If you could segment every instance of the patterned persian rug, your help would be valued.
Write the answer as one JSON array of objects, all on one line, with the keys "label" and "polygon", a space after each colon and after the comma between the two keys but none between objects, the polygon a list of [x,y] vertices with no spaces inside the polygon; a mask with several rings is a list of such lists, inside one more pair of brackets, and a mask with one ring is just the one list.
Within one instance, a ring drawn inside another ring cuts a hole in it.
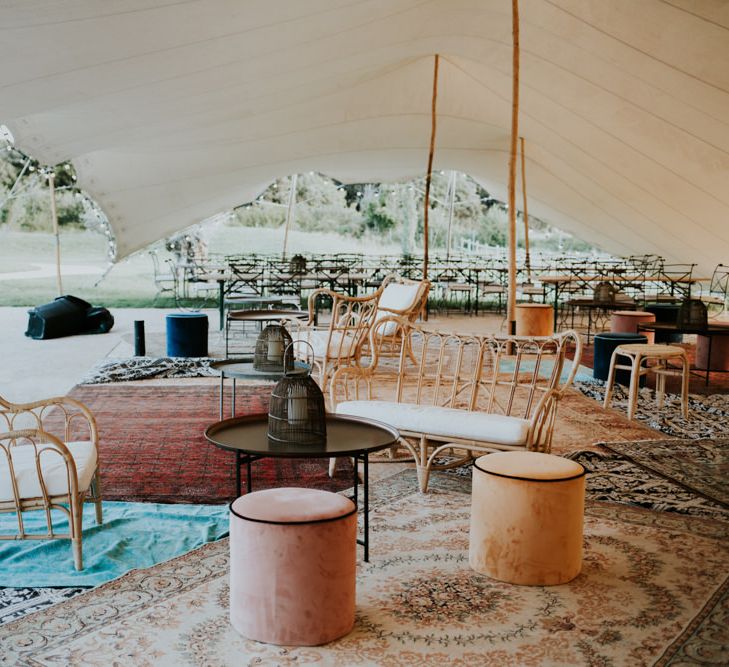
[{"label": "patterned persian rug", "polygon": [[576,461],[584,466],[587,471],[586,496],[589,500],[633,505],[658,512],[671,512],[715,519],[729,522],[729,507],[697,494],[676,482],[642,467],[618,454],[610,453],[604,454],[589,450],[569,453],[566,457]]},{"label": "patterned persian rug", "polygon": [[228,545],[225,539],[146,570],[138,570],[105,585],[0,628],[0,660],[7,664],[163,665],[447,665],[562,664],[579,665],[697,664],[701,660],[721,665],[729,650],[726,610],[729,603],[729,553],[725,548],[729,527],[722,522],[605,504],[590,504],[586,514],[583,572],[566,585],[547,587],[512,586],[475,573],[468,566],[469,496],[439,487],[422,496],[410,474],[389,478],[389,501],[377,503],[372,512],[372,561],[358,565],[357,621],[350,635],[324,646],[300,648],[272,646],[245,639],[234,631],[228,621]]},{"label": "patterned persian rug", "polygon": [[612,451],[636,463],[642,467],[669,479],[729,509],[729,437],[720,439],[639,441],[635,442],[623,441],[600,444]]},{"label": "patterned persian rug", "polygon": [[[657,410],[654,390],[649,388],[640,388],[637,406],[636,419],[652,428],[677,438],[712,438],[729,435],[729,394],[699,395],[693,394],[689,395],[689,420],[684,419],[681,413],[680,396],[675,394],[667,394],[663,408]],[[597,379],[591,381],[575,382],[575,388],[585,395],[602,404],[605,396],[605,384]],[[627,389],[616,383],[611,407],[627,414]]]},{"label": "patterned persian rug", "polygon": [[[75,387],[69,395],[86,404],[96,416],[100,437],[100,454],[103,498],[107,500],[171,503],[219,503],[231,501],[235,493],[235,473],[232,454],[213,445],[204,438],[204,430],[219,419],[219,386],[212,383],[179,386],[118,383],[106,385],[84,385]],[[353,469],[349,459],[341,459],[334,478],[328,477],[328,459],[264,459],[253,464],[254,489],[297,485],[336,491],[352,486]],[[239,385],[236,395],[236,414],[241,415],[267,412],[270,387]],[[225,406],[230,406],[230,395],[226,391]],[[245,466],[242,475],[245,484]]]}]

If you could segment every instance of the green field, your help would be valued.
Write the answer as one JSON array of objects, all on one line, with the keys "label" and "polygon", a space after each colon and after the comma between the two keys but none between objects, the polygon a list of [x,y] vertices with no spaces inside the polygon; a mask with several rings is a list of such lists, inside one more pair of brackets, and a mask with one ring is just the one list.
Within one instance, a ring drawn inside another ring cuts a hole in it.
[{"label": "green field", "polygon": [[[111,307],[142,307],[149,306],[168,307],[174,305],[173,300],[167,296],[155,299],[157,292],[154,280],[153,263],[147,251],[140,252],[114,265],[110,272],[97,284],[103,272],[109,265],[106,254],[107,242],[103,235],[87,231],[63,230],[61,235],[63,292],[80,297],[96,305]],[[32,306],[48,302],[57,296],[55,274],[55,250],[54,237],[48,233],[0,230],[0,306]],[[254,228],[219,225],[203,230],[210,254],[276,253],[282,250],[283,229]],[[327,233],[307,233],[292,231],[289,237],[288,253],[359,252],[369,254],[399,253],[399,248]],[[16,274],[32,270],[45,272],[42,276],[21,278]],[[159,244],[160,258],[172,257]],[[95,269],[93,274],[78,273]]]}]

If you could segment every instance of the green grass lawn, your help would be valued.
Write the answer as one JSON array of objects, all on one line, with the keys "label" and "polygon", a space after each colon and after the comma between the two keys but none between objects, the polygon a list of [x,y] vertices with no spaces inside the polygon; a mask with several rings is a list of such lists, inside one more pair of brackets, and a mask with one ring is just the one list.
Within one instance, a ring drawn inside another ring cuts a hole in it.
[{"label": "green grass lawn", "polygon": [[[103,272],[108,266],[106,237],[98,233],[76,230],[63,230],[61,236],[63,294],[73,294],[94,304],[109,307],[169,307],[174,305],[173,299],[166,295],[155,300],[157,289],[154,282],[153,264],[148,252],[142,251],[114,265],[110,272],[99,282]],[[0,306],[34,306],[49,302],[57,296],[55,273],[55,242],[52,234],[37,232],[17,232],[0,229]],[[215,254],[274,253],[282,251],[283,229],[235,227],[219,225],[204,230],[209,252]],[[398,246],[383,246],[330,233],[307,233],[292,231],[289,237],[288,253],[359,252],[377,254],[398,254]],[[13,280],[12,273],[44,268],[49,275]],[[95,269],[94,274],[75,275],[73,270],[77,271]],[[170,256],[162,247],[159,254],[162,260]]]}]

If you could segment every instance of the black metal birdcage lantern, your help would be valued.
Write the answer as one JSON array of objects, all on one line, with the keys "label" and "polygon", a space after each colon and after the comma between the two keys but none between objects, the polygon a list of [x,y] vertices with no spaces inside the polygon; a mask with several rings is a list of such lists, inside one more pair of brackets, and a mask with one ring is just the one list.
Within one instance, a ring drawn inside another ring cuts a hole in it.
[{"label": "black metal birdcage lantern", "polygon": [[[323,445],[326,441],[326,413],[323,393],[308,371],[304,372],[298,371],[287,371],[275,386],[271,394],[268,418],[268,436],[270,440],[284,444]],[[287,348],[286,357],[294,357],[288,351],[292,348]]]},{"label": "black metal birdcage lantern", "polygon": [[270,324],[263,329],[256,342],[253,364],[255,370],[274,372],[278,371],[282,372],[294,369],[293,353],[284,354],[288,347],[292,342],[291,336],[281,324]]}]

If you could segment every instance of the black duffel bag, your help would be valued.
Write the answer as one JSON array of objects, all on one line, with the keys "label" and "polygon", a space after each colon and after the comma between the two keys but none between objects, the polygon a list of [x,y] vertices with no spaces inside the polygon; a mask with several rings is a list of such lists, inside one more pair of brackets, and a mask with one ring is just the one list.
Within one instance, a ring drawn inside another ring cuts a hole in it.
[{"label": "black duffel bag", "polygon": [[92,307],[86,312],[85,331],[87,333],[106,333],[114,326],[114,318],[108,309],[101,307]]},{"label": "black duffel bag", "polygon": [[29,318],[28,326],[25,335],[34,339],[48,339],[84,333],[104,333],[110,330],[114,322],[112,315],[106,308],[95,308],[83,299],[69,295],[65,295],[56,298],[53,302],[36,307],[28,311]]}]

